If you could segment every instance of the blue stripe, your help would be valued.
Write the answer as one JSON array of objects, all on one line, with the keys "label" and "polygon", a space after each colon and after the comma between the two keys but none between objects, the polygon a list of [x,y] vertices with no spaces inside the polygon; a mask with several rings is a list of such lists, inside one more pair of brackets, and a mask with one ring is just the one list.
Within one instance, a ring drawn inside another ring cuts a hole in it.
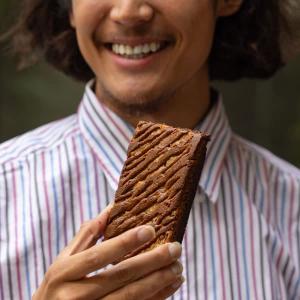
[{"label": "blue stripe", "polygon": [[210,207],[209,201],[206,201],[208,210],[209,229],[210,237],[210,245],[211,251],[212,267],[213,285],[213,289],[214,299],[217,300],[217,294],[216,277],[216,273],[215,256],[214,249],[215,249],[214,245],[213,232],[212,223],[212,219]]},{"label": "blue stripe", "polygon": [[282,226],[281,230],[284,230],[284,225],[285,217],[284,217],[286,202],[287,202],[286,193],[286,184],[285,179],[282,184],[283,184],[283,186],[281,196],[281,225]]},{"label": "blue stripe", "polygon": [[108,154],[102,146],[99,140],[97,139],[96,138],[91,130],[83,120],[83,122],[85,127],[88,132],[92,138],[93,140],[97,145],[99,147],[101,151],[114,169],[117,174],[120,174],[121,172],[115,164]]},{"label": "blue stripe", "polygon": [[[241,186],[239,184],[235,185],[237,186],[239,194],[240,202],[241,226],[242,230],[241,229],[241,234],[243,253],[243,260],[245,275],[244,280],[245,278],[246,291],[247,299],[250,299],[249,280],[248,277],[248,272],[246,256],[246,244],[245,237],[246,239],[245,226],[245,221],[244,216],[245,218],[244,209],[244,198],[243,198]],[[235,171],[236,169],[235,162],[233,158],[232,160],[232,164]],[[237,174],[234,171],[235,175]]]},{"label": "blue stripe", "polygon": [[26,277],[27,291],[28,295],[28,299],[31,299],[32,294],[31,293],[30,275],[29,268],[28,250],[27,243],[26,226],[26,222],[28,219],[29,218],[26,219],[25,208],[26,201],[25,200],[25,182],[24,178],[23,167],[21,163],[20,164],[21,186],[22,196],[22,204],[23,226],[23,238],[25,257],[25,263]]},{"label": "blue stripe", "polygon": [[56,189],[55,179],[56,177],[54,173],[54,166],[53,155],[53,151],[51,151],[50,154],[51,164],[52,186],[54,198],[55,210],[56,228],[56,255],[58,255],[60,251],[60,245],[59,241],[60,233],[59,214],[58,200],[57,187]]},{"label": "blue stripe", "polygon": [[80,136],[80,143],[84,159],[84,163],[85,175],[86,184],[88,199],[89,214],[89,218],[90,220],[93,216],[92,215],[92,199],[91,195],[90,186],[89,171],[87,162],[87,158],[88,156],[85,150],[84,144],[83,142],[83,138],[84,137]]}]

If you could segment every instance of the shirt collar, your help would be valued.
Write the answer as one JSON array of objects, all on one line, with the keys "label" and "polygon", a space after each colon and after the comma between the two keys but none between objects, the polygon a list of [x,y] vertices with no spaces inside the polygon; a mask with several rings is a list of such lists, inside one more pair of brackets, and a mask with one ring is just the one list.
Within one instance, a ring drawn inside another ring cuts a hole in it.
[{"label": "shirt collar", "polygon": [[[102,167],[106,177],[112,188],[116,190],[123,165],[126,159],[127,149],[134,132],[134,128],[109,109],[98,100],[92,89],[93,80],[86,85],[82,101],[78,110],[78,115],[79,127],[86,142],[94,153]],[[218,95],[218,99],[202,122],[195,128],[201,131],[208,132],[211,136],[211,141],[208,146],[207,157],[199,184],[199,188],[205,192],[207,196],[212,202],[216,202],[218,198],[220,186],[220,179],[224,160],[232,133],[223,104],[222,97]]]}]

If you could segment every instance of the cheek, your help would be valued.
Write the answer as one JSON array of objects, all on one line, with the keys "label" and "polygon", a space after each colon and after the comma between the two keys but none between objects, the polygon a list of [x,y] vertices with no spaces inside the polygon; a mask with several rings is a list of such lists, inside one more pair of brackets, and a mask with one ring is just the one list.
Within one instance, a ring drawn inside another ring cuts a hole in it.
[{"label": "cheek", "polygon": [[212,45],[213,37],[214,37],[215,21],[216,21],[213,6],[211,0],[189,0],[190,5],[183,9],[181,13],[182,17],[179,19],[182,25],[182,49],[183,53],[192,64],[197,62],[202,63],[207,60]]},{"label": "cheek", "polygon": [[97,26],[101,21],[107,9],[107,1],[89,0],[76,0],[73,6],[73,18],[76,30],[80,35],[86,35],[90,37]]}]

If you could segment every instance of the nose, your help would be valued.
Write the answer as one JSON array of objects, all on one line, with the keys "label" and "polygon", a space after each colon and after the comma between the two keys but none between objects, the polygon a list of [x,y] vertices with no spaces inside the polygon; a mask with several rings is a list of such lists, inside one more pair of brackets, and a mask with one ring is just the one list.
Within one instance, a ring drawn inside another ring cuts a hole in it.
[{"label": "nose", "polygon": [[128,26],[134,26],[137,24],[146,22],[150,21],[153,17],[154,13],[153,8],[144,0],[117,0],[115,5],[111,8],[110,16],[112,20],[120,24]]}]

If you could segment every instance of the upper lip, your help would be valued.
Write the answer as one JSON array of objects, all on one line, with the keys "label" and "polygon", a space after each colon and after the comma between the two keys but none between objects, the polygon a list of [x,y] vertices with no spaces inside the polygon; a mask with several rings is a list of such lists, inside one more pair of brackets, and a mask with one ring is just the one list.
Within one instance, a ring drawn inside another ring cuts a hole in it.
[{"label": "upper lip", "polygon": [[164,39],[152,37],[117,37],[105,41],[104,39],[103,44],[117,44],[128,45],[133,47],[139,45],[155,43],[169,43],[173,41],[170,39]]}]

